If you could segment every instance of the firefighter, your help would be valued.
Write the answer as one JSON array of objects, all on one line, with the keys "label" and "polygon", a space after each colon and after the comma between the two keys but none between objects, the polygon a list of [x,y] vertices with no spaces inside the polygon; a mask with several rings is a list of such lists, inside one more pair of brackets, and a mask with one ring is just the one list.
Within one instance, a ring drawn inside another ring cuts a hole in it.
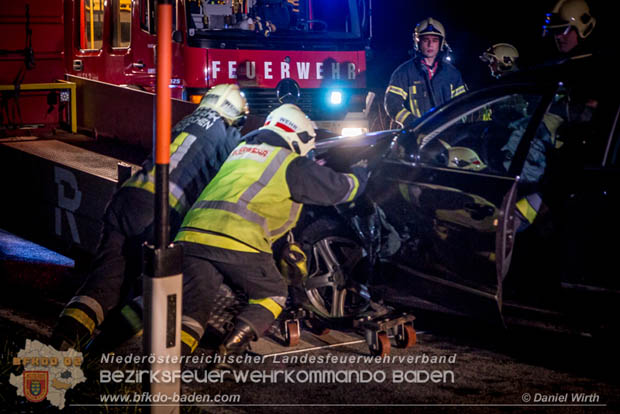
[{"label": "firefighter", "polygon": [[487,63],[493,77],[498,78],[498,79],[509,73],[518,71],[518,67],[517,62],[519,58],[518,50],[512,45],[507,43],[497,43],[488,48],[480,57],[483,62]]},{"label": "firefighter", "polygon": [[413,31],[414,48],[415,54],[413,58],[403,63],[392,73],[389,85],[386,90],[384,101],[385,110],[392,120],[392,125],[407,128],[418,118],[432,108],[441,105],[466,91],[466,87],[458,69],[444,59],[449,47],[446,42],[446,35],[443,25],[434,18],[429,17],[418,23]]},{"label": "firefighter", "polygon": [[596,25],[596,20],[590,13],[589,5],[583,0],[559,0],[552,11],[546,15],[543,35],[550,33],[554,36],[556,47],[562,57],[575,57],[592,53],[593,39],[593,31]]},{"label": "firefighter", "polygon": [[[144,163],[141,170],[128,179],[114,195],[105,212],[103,233],[93,264],[93,268],[84,284],[63,310],[53,333],[51,343],[58,349],[64,350],[73,347],[82,348],[91,336],[95,328],[100,326],[111,310],[115,309],[113,321],[120,323],[115,329],[131,331],[118,335],[129,337],[141,328],[141,307],[129,300],[141,270],[141,246],[144,241],[152,242],[153,236],[155,177],[152,155]],[[240,141],[240,129],[248,112],[247,102],[237,85],[222,84],[214,87],[205,94],[196,110],[175,125],[171,135],[175,137],[170,147],[169,182],[170,190],[169,194],[171,233],[175,235],[185,214],[233,149]]]},{"label": "firefighter", "polygon": [[283,310],[287,295],[287,286],[274,261],[271,244],[294,227],[299,217],[303,204],[332,205],[352,201],[364,190],[367,178],[366,168],[354,166],[353,173],[338,173],[311,160],[306,155],[315,145],[315,131],[312,121],[294,104],[284,104],[272,111],[261,128],[245,137],[244,141],[233,151],[216,176],[202,193],[185,218],[176,239],[183,247],[184,255],[183,272],[184,276],[182,330],[182,353],[187,354],[193,352],[202,336],[215,300],[215,296],[224,278],[243,289],[249,298],[249,303],[236,318],[234,328],[224,339],[218,351],[223,356],[243,353],[251,340],[259,339]]}]

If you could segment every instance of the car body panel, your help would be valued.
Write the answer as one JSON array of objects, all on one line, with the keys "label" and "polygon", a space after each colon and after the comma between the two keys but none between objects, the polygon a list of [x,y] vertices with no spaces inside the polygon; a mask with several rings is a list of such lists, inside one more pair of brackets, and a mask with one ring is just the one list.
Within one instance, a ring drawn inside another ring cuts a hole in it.
[{"label": "car body panel", "polygon": [[[330,166],[343,169],[361,159],[369,159],[372,171],[365,196],[365,203],[375,205],[383,232],[378,255],[385,274],[399,280],[399,291],[441,309],[513,323],[529,321],[544,327],[564,325],[593,332],[603,327],[617,325],[614,316],[620,308],[620,277],[615,275],[615,243],[608,240],[620,231],[620,147],[617,124],[620,117],[620,104],[616,85],[607,83],[609,67],[584,59],[557,66],[543,67],[484,90],[469,92],[426,114],[409,130],[380,132],[359,137],[333,138],[318,145],[317,150]],[[517,219],[515,204],[529,194],[542,194],[544,203],[532,224],[524,225],[524,218]],[[536,155],[545,156],[537,166]]]}]

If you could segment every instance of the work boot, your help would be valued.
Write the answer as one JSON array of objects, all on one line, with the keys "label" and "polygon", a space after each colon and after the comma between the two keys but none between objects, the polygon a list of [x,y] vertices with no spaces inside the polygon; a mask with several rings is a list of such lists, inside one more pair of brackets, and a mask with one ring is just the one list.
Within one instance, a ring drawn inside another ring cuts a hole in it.
[{"label": "work boot", "polygon": [[232,331],[227,334],[219,348],[217,353],[221,360],[215,364],[214,369],[219,370],[228,370],[232,371],[238,368],[238,364],[233,361],[228,361],[227,357],[239,356],[245,354],[245,353],[249,347],[250,342],[257,339],[257,336],[249,324],[238,320]]},{"label": "work boot", "polygon": [[137,335],[141,335],[143,330],[142,314],[142,310],[140,306],[134,302],[130,302],[120,309],[110,313],[100,328],[101,332],[87,343],[84,350],[93,356],[111,352]]}]

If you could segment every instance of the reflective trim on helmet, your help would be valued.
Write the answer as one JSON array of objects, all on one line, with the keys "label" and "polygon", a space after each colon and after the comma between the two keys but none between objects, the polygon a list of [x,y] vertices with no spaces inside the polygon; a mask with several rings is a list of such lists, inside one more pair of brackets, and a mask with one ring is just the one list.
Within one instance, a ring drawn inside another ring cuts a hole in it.
[{"label": "reflective trim on helmet", "polygon": [[294,129],[280,122],[276,122],[274,126],[279,128],[285,131],[290,133],[294,133],[295,131]]}]

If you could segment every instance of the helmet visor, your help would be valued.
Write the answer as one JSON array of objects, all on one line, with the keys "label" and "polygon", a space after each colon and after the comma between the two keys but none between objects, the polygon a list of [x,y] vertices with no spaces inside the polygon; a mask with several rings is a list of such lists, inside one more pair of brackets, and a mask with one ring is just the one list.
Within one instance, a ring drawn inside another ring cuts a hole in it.
[{"label": "helmet visor", "polygon": [[496,55],[494,55],[488,51],[485,51],[480,57],[479,55],[480,60],[481,60],[486,63],[491,63],[497,60],[495,56]]},{"label": "helmet visor", "polygon": [[545,23],[543,26],[543,35],[549,34],[554,35],[567,34],[570,30],[571,26],[570,23],[563,19],[562,19],[560,15],[556,13],[550,13],[546,15]]}]

